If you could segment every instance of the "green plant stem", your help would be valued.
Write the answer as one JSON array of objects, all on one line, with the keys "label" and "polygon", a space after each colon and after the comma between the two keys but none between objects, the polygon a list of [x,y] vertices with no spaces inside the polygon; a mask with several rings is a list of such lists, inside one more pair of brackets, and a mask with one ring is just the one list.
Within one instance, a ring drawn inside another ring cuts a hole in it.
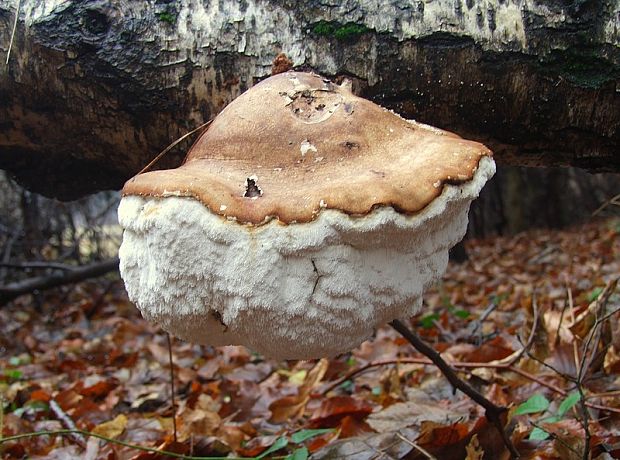
[{"label": "green plant stem", "polygon": [[94,433],[83,430],[76,429],[74,430],[66,429],[64,430],[40,431],[15,435],[3,438],[0,438],[0,445],[6,442],[15,441],[28,438],[42,436],[49,436],[79,434],[85,436],[90,436],[112,443],[137,450],[164,455],[169,457],[187,460],[221,460],[225,458],[228,460],[248,460],[248,458],[234,457],[203,457],[189,456],[185,455],[149,447],[141,446],[118,440]]}]

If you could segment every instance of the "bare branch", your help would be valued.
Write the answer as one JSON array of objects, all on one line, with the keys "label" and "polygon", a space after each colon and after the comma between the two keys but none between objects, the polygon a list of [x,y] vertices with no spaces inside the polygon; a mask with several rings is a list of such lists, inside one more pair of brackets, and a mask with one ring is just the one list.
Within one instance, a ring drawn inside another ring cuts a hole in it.
[{"label": "bare branch", "polygon": [[22,295],[38,291],[73,283],[100,276],[110,272],[118,270],[119,261],[118,257],[107,260],[80,267],[70,271],[32,278],[26,280],[13,283],[4,286],[0,286],[0,306]]}]

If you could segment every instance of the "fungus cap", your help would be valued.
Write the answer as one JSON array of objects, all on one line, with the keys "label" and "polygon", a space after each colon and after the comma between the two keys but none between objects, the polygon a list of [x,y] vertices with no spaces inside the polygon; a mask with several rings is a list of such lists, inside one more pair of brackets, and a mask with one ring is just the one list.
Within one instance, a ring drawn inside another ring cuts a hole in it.
[{"label": "fungus cap", "polygon": [[264,80],[228,105],[191,149],[183,165],[175,170],[155,171],[137,176],[126,183],[118,215],[125,232],[120,252],[122,276],[130,296],[147,318],[161,324],[165,329],[185,340],[216,345],[242,344],[276,358],[300,359],[334,355],[351,349],[370,336],[378,325],[416,313],[424,290],[444,273],[449,248],[464,236],[469,205],[495,171],[490,151],[480,144],[428,126],[403,119],[369,101],[354,96],[349,89],[312,74],[288,72]]}]

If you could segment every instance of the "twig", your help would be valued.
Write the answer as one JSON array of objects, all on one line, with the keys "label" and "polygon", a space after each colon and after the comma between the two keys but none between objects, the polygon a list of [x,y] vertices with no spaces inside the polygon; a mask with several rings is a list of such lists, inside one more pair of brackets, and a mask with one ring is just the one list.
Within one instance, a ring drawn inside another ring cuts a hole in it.
[{"label": "twig", "polygon": [[512,458],[519,458],[519,454],[504,430],[503,424],[501,420],[501,415],[506,412],[507,408],[498,406],[486,398],[467,383],[459,378],[451,367],[443,359],[440,354],[422,340],[403,323],[399,320],[393,320],[389,324],[398,332],[410,342],[414,348],[431,360],[454,387],[460,390],[478,404],[485,409],[485,415],[488,421],[495,426],[501,437]]},{"label": "twig", "polygon": [[572,306],[572,292],[570,287],[568,283],[568,279],[565,279],[567,294],[563,307],[561,311],[560,317],[556,331],[556,335],[554,343],[556,347],[560,342],[560,333],[564,317],[566,311],[569,306],[569,302]]},{"label": "twig", "polygon": [[[53,398],[49,402],[49,406],[55,416],[67,430],[78,431],[77,427],[75,423],[71,418],[59,405]],[[75,441],[82,449],[86,448],[86,439],[80,433],[74,433],[68,436]]]},{"label": "twig", "polygon": [[600,321],[603,322],[608,319],[612,316],[619,312],[620,312],[620,307],[616,309],[607,314],[602,317],[601,317]]},{"label": "twig", "polygon": [[[453,362],[449,364],[456,368],[470,369],[473,368],[487,368],[516,373],[527,379],[543,386],[562,396],[567,396],[568,392],[563,389],[513,365],[478,362]],[[346,381],[374,367],[396,364],[410,364],[433,365],[433,362],[425,358],[401,358],[397,359],[374,361],[349,372],[323,390],[321,394],[325,395]],[[620,409],[608,406],[600,405],[595,403],[587,402],[586,404],[589,408],[620,414]],[[598,395],[594,393],[593,398],[601,397],[605,397],[607,394]]]},{"label": "twig", "polygon": [[210,125],[213,121],[212,119],[201,125],[177,139],[167,147],[161,152],[138,173],[138,175],[142,174],[148,170],[168,152],[177,145],[185,139],[200,130]]},{"label": "twig", "polygon": [[603,398],[616,397],[620,395],[620,390],[609,390],[611,391],[607,391],[599,393],[592,393],[589,397],[596,398]]},{"label": "twig", "polygon": [[[6,442],[16,441],[32,437],[45,436],[54,436],[58,435],[62,436],[74,434],[79,434],[88,437],[93,437],[115,444],[141,451],[153,453],[169,457],[187,460],[222,460],[222,456],[214,457],[199,457],[189,456],[168,451],[133,444],[83,430],[76,429],[74,430],[67,429],[63,430],[42,431],[20,434],[3,438],[0,438],[0,445]],[[238,457],[225,457],[231,460],[248,460]]]},{"label": "twig", "polygon": [[570,451],[577,455],[581,454],[574,448],[567,443],[557,435],[557,434],[544,429],[543,427],[536,423],[532,422],[531,422],[533,426],[549,434],[553,439],[557,441]]},{"label": "twig", "polygon": [[[470,333],[471,336],[477,335],[479,330],[482,331],[482,324],[500,304],[497,302],[491,302],[482,313],[476,320],[472,321],[471,326],[468,326],[471,332]],[[478,337],[476,342],[482,342],[482,332],[480,332],[480,336]]]},{"label": "twig", "polygon": [[[22,229],[18,228],[13,231],[8,238],[3,251],[2,260],[3,263],[8,263],[10,259],[13,246],[19,237]],[[0,270],[0,279],[4,280],[8,270]]]},{"label": "twig", "polygon": [[400,439],[414,448],[420,452],[427,458],[430,460],[437,460],[437,458],[416,443],[410,440],[405,437],[399,432],[395,433]]},{"label": "twig", "polygon": [[117,257],[112,259],[76,268],[70,271],[27,279],[23,281],[12,283],[4,286],[0,286],[0,306],[24,294],[31,293],[35,291],[48,289],[67,284],[69,284],[100,276],[112,271],[118,270],[119,259]]},{"label": "twig", "polygon": [[176,413],[175,394],[174,371],[174,367],[172,351],[172,340],[170,334],[166,332],[169,359],[170,375],[171,396],[172,412],[173,429],[174,441],[177,442],[177,434]]},{"label": "twig", "polygon": [[[618,278],[608,282],[602,293],[598,297],[595,302],[594,312],[596,319],[594,324],[588,335],[582,354],[583,355],[576,380],[576,387],[580,397],[580,404],[582,415],[582,424],[584,431],[584,449],[582,457],[583,460],[588,460],[590,455],[591,434],[589,428],[589,414],[583,389],[583,380],[591,365],[594,359],[596,350],[600,341],[602,326],[608,316],[604,314],[601,318],[601,313],[606,307],[610,296],[614,292],[618,282]],[[590,346],[593,342],[592,351],[590,351]]]},{"label": "twig", "polygon": [[18,0],[17,3],[15,18],[13,26],[9,44],[7,52],[6,60],[5,64],[8,66],[12,47],[14,40],[15,35],[21,7],[21,0]]},{"label": "twig", "polygon": [[[533,320],[531,329],[526,343],[522,344],[522,348],[516,351],[510,355],[505,358],[498,360],[493,361],[492,363],[502,364],[506,364],[509,366],[516,363],[524,354],[528,352],[532,345],[534,341],[536,331],[538,326],[539,316],[538,308],[535,294],[533,294],[532,298]],[[519,340],[521,342],[520,337]]]},{"label": "twig", "polygon": [[4,394],[0,392],[0,439],[1,441],[3,437],[4,427]]},{"label": "twig", "polygon": [[620,194],[618,194],[605,202],[598,208],[592,213],[592,217],[593,217],[597,215],[610,205],[613,205],[620,206]]},{"label": "twig", "polygon": [[560,370],[556,368],[552,365],[542,360],[534,355],[528,351],[526,351],[529,358],[535,361],[548,369],[554,373],[571,382],[575,383],[575,377],[573,377],[560,371]]},{"label": "twig", "polygon": [[[578,368],[578,374],[576,380],[577,383],[582,382],[585,374],[591,365],[594,358],[594,352],[598,346],[600,339],[600,333],[602,325],[609,315],[600,316],[601,312],[606,308],[609,298],[616,288],[619,278],[617,278],[609,282],[608,282],[604,289],[593,303],[594,306],[589,306],[588,310],[593,311],[596,319],[594,324],[590,330],[584,346],[581,362]],[[597,337],[591,353],[589,353],[590,347],[595,336]]]},{"label": "twig", "polygon": [[60,263],[52,262],[33,261],[35,262],[14,263],[0,262],[0,267],[10,268],[23,270],[42,269],[54,269],[68,271],[74,270],[79,267],[72,265]]},{"label": "twig", "polygon": [[577,390],[580,397],[579,401],[582,414],[582,424],[584,431],[584,447],[582,455],[582,460],[589,460],[590,454],[591,434],[589,428],[589,414],[588,409],[586,405],[586,401],[581,380],[578,380],[577,385]]}]

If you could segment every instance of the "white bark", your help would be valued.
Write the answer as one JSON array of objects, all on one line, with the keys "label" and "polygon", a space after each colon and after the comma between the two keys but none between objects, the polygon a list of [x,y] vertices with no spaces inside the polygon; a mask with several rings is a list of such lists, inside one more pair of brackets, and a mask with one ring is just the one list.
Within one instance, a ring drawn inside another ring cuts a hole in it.
[{"label": "white bark", "polygon": [[[272,60],[280,51],[287,54],[297,68],[310,69],[331,77],[353,77],[355,91],[403,114],[487,143],[496,151],[498,160],[529,164],[573,164],[595,170],[619,170],[620,84],[620,0],[571,2],[522,0],[297,1],[281,0],[208,1],[102,0],[22,0],[17,31],[8,66],[0,66],[0,167],[9,170],[32,189],[68,199],[94,190],[119,186],[175,138],[218,113],[229,101],[270,73]],[[18,0],[0,0],[0,62],[5,61]],[[183,155],[177,151],[162,166],[178,165]]]}]

